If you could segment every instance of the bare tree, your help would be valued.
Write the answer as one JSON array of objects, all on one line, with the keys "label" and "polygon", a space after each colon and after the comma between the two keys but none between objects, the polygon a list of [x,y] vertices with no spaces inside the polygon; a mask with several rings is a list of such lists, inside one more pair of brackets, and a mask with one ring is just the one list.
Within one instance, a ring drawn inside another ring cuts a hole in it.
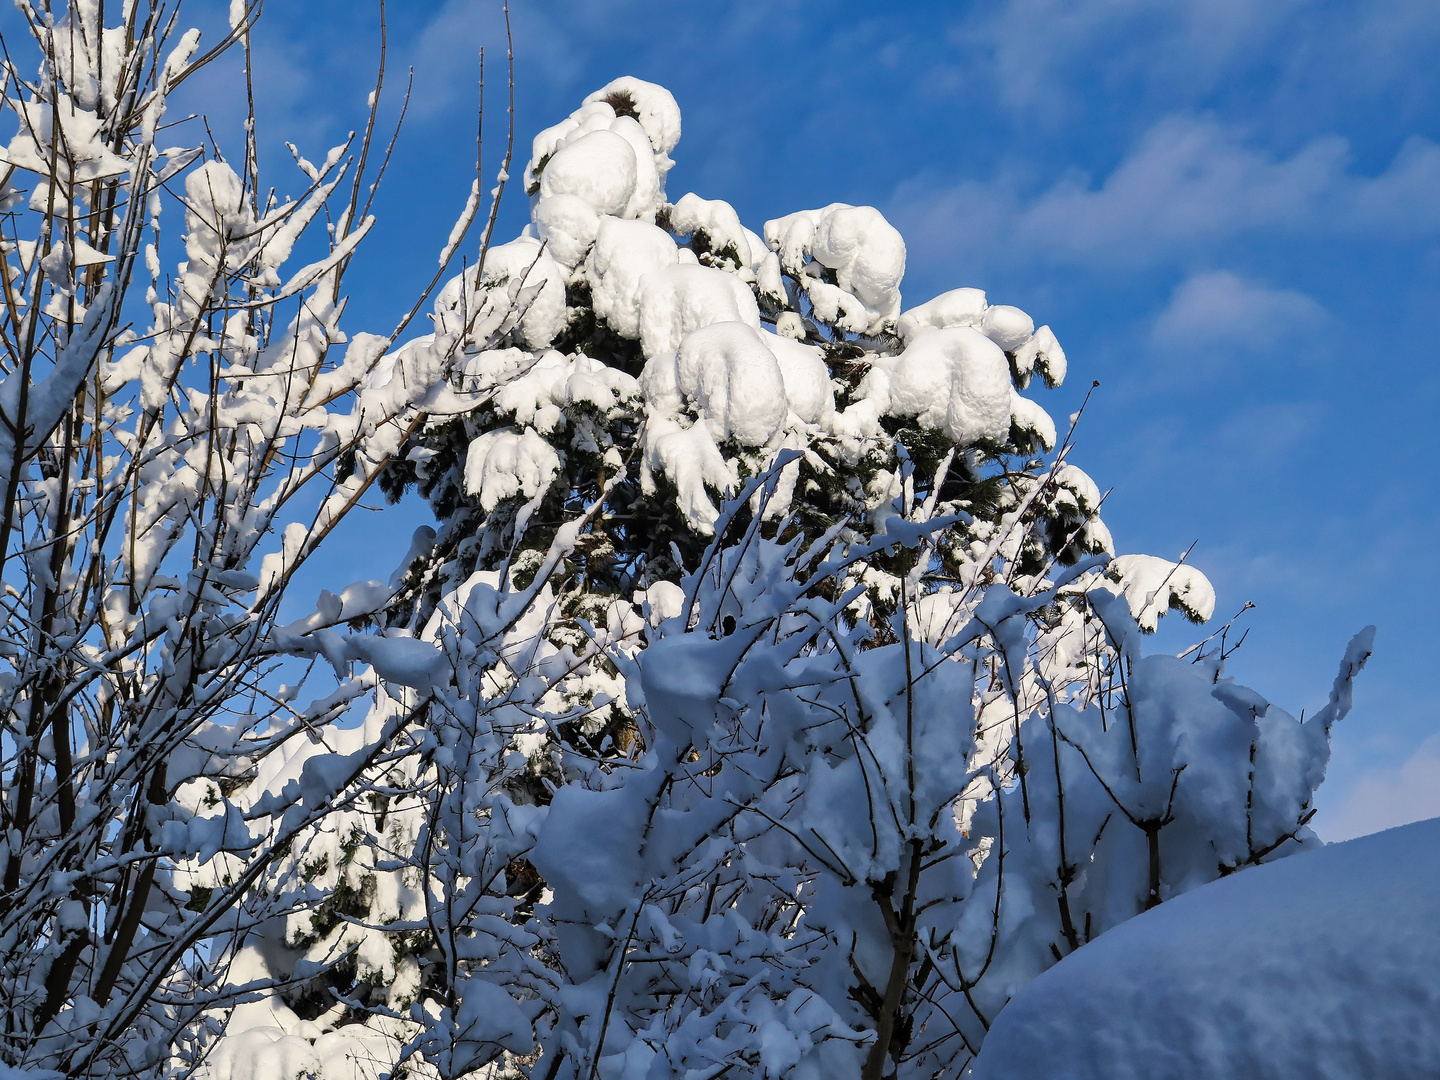
[{"label": "bare tree", "polygon": [[[367,620],[391,599],[387,583],[367,582],[323,594],[315,615],[283,630],[276,615],[299,570],[364,498],[380,470],[427,417],[475,404],[448,376],[466,344],[516,316],[515,296],[417,348],[396,345],[482,211],[479,175],[429,283],[419,285],[410,315],[385,336],[344,331],[344,278],[372,227],[371,203],[395,144],[380,131],[384,52],[364,132],[313,163],[295,152],[303,191],[283,202],[261,180],[249,71],[250,35],[261,4],[232,4],[230,30],[210,49],[182,23],[178,2],[77,0],[64,9],[21,1],[26,37],[4,42],[2,105],[19,126],[0,163],[0,369],[0,560],[5,588],[0,613],[0,1062],[82,1075],[150,1074],[161,1060],[194,1061],[223,1002],[241,992],[211,971],[227,939],[275,913],[276,897],[256,887],[273,863],[343,802],[348,782],[386,754],[400,717],[323,770],[308,769],[283,804],[231,801],[250,777],[291,757],[375,684],[373,670],[350,679],[345,666],[375,650],[328,628]],[[242,165],[232,168],[195,117],[174,119],[176,94],[195,72],[237,48],[247,60],[238,93],[249,103]],[[338,680],[314,665],[322,654],[337,663]],[[292,254],[304,248],[317,256],[297,269]],[[177,133],[195,138],[191,148],[169,148]]]}]

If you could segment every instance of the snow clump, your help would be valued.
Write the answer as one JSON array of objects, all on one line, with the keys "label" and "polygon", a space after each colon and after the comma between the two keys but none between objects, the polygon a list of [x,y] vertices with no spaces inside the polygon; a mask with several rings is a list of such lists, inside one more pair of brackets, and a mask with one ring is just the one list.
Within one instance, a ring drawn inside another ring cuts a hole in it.
[{"label": "snow clump", "polygon": [[1066,373],[1066,357],[1050,327],[1042,326],[1037,330],[1030,316],[1016,307],[1004,305],[988,305],[984,291],[973,288],[962,288],[949,291],[903,313],[896,323],[896,334],[908,342],[927,329],[966,326],[975,327],[1013,357],[1017,375],[1022,388],[1037,369],[1042,374],[1048,386],[1055,387],[1063,383]]},{"label": "snow clump", "polygon": [[801,278],[819,319],[855,333],[873,333],[894,324],[899,315],[901,300],[899,286],[904,273],[906,253],[903,237],[875,208],[836,203],[818,210],[800,211],[766,223],[764,233],[767,244],[778,253],[782,269]]},{"label": "snow clump", "polygon": [[1173,563],[1159,557],[1141,554],[1130,554],[1114,558],[1107,576],[1117,582],[1136,620],[1145,631],[1154,632],[1158,618],[1168,609],[1178,609],[1194,622],[1205,622],[1213,615],[1216,599],[1213,586],[1202,572],[1189,565]]},{"label": "snow clump", "polygon": [[532,145],[532,158],[524,173],[527,192],[538,199],[537,214],[549,216],[538,207],[558,195],[572,195],[584,201],[598,214],[653,220],[663,203],[664,179],[671,165],[668,155],[680,138],[680,113],[672,95],[662,87],[626,76],[593,93],[569,118],[537,134]]},{"label": "snow clump", "polygon": [[959,445],[969,445],[984,439],[1003,443],[1009,431],[1011,415],[1011,379],[1005,356],[990,339],[969,326],[929,330],[917,335],[895,362],[890,380],[889,411],[901,416],[915,416],[923,427],[942,430]]}]

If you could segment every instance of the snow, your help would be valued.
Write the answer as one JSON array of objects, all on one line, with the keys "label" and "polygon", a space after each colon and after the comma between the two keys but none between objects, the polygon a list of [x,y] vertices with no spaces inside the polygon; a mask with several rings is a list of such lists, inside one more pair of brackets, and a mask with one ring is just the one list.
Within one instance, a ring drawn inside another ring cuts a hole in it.
[{"label": "snow", "polygon": [[663,181],[656,166],[653,149],[642,127],[632,116],[618,116],[609,129],[624,138],[631,148],[635,163],[635,184],[631,195],[622,212],[623,217],[653,219],[663,202]]},{"label": "snow", "polygon": [[206,1080],[276,1080],[282,1078],[315,1077],[327,1080],[377,1080],[391,1074],[398,1057],[396,1040],[382,1029],[384,1023],[347,1025],[343,1031],[315,1031],[316,1025],[294,1020],[289,1026],[302,1033],[289,1034],[284,1027],[272,1025],[242,1027],[232,1024],[232,1033],[220,1042],[198,1074]]},{"label": "snow", "polygon": [[1015,350],[1015,361],[1017,370],[1023,379],[1027,379],[1034,370],[1039,370],[1049,387],[1057,387],[1062,384],[1067,372],[1067,358],[1049,326],[1041,326],[1030,339]]},{"label": "snow", "polygon": [[[766,467],[782,446],[795,445],[793,432],[807,426],[826,431],[834,422],[834,394],[820,349],[755,328],[745,322],[716,322],[687,333],[676,352],[651,356],[640,377],[647,415],[642,483],[653,486],[655,474],[665,475],[676,487],[682,511],[692,527],[707,532],[719,514],[707,490],[720,494],[736,486],[736,472],[719,448],[727,443],[765,450],[760,467]],[[774,516],[788,509],[798,471],[793,465],[784,470],[766,516]]]},{"label": "snow", "polygon": [[[1054,469],[1052,479],[1055,489],[1054,503],[1060,507],[1082,515],[1092,513],[1100,507],[1101,495],[1098,487],[1091,477],[1077,466],[1067,462]],[[1124,573],[1118,568],[1116,573]]]},{"label": "snow", "polygon": [[1359,1080],[1440,1075],[1440,935],[1440,818],[1304,853],[1206,885],[1108,931],[1029,984],[999,1013],[971,1075],[974,1080],[1207,1080],[1233,1077]]},{"label": "snow", "polygon": [[1030,316],[1016,307],[1005,305],[995,305],[987,308],[982,317],[980,325],[982,332],[1003,349],[1008,352],[1014,351],[1030,339],[1034,330],[1034,323]]},{"label": "snow", "polygon": [[571,269],[578,265],[595,242],[600,222],[599,216],[591,205],[579,196],[571,194],[557,194],[539,201],[533,214],[537,233],[546,242],[547,250],[558,263]]},{"label": "snow", "polygon": [[784,394],[790,408],[800,421],[807,424],[824,424],[835,412],[834,390],[831,385],[829,371],[819,348],[767,330],[762,332],[762,340],[778,362],[784,383]]},{"label": "snow", "polygon": [[523,529],[523,523],[543,499],[560,468],[559,458],[554,448],[531,427],[519,432],[504,429],[488,431],[472,441],[468,449],[465,467],[465,485],[467,492],[477,496],[483,508],[490,513],[504,500],[521,495],[527,500],[522,519],[517,522],[517,530]]},{"label": "snow", "polygon": [[1012,389],[1011,394],[1011,420],[1013,425],[1022,431],[1033,433],[1046,451],[1054,450],[1057,434],[1054,422],[1047,412],[1036,402],[1019,394]]},{"label": "snow", "polygon": [[[619,97],[627,100],[653,147],[658,162],[676,148],[681,136],[681,112],[672,94],[662,86],[630,76],[621,76],[587,96],[585,104],[602,102]],[[662,178],[668,167],[668,158],[661,170]]]},{"label": "snow", "polygon": [[557,149],[546,164],[540,176],[540,198],[544,200],[558,194],[570,194],[582,199],[599,214],[618,214],[624,211],[636,189],[637,165],[634,150],[629,140],[611,130],[600,130],[587,133]]},{"label": "snow", "polygon": [[6,162],[18,168],[34,172],[41,178],[31,199],[31,209],[42,209],[46,203],[39,196],[49,191],[49,184],[43,179],[51,173],[50,146],[62,139],[66,152],[56,156],[56,168],[63,185],[66,176],[82,183],[122,174],[130,170],[126,160],[110,151],[102,134],[100,121],[93,108],[86,108],[80,100],[58,92],[56,109],[33,99],[15,103],[15,111],[20,127],[0,156]]},{"label": "snow", "polygon": [[899,284],[904,275],[906,250],[903,238],[874,207],[844,207],[821,217],[816,225],[812,254],[816,261],[835,271],[839,287],[862,301],[871,315],[872,328],[895,320],[900,304]]},{"label": "snow", "polygon": [[672,206],[670,212],[670,226],[677,235],[684,236],[701,233],[706,237],[711,251],[717,253],[733,248],[740,265],[751,266],[764,252],[763,243],[758,252],[752,250],[750,238],[740,221],[738,214],[731,205],[721,200],[706,200],[693,193],[687,193]]},{"label": "snow", "polygon": [[767,444],[779,430],[788,413],[784,379],[778,362],[758,332],[741,322],[722,322],[703,327],[686,335],[674,359],[658,355],[648,362],[641,381],[648,401],[654,408],[673,414],[683,405],[692,405],[708,426],[717,443],[732,439],[744,446],[758,447]]},{"label": "snow", "polygon": [[564,426],[564,409],[578,403],[588,403],[603,411],[611,408],[619,401],[638,396],[637,380],[625,373],[579,353],[567,356],[550,349],[533,359],[521,350],[486,350],[469,360],[464,369],[477,390],[494,385],[494,404],[499,411],[511,415],[517,424],[532,426],[542,434],[549,434]]},{"label": "snow", "polygon": [[676,351],[688,332],[720,322],[741,322],[758,331],[760,327],[758,304],[752,291],[735,276],[718,269],[699,265],[680,265],[649,273],[641,282],[639,298],[639,326],[642,349],[647,358]]},{"label": "snow", "polygon": [[[894,324],[900,312],[900,282],[904,275],[906,251],[903,237],[875,208],[836,203],[817,210],[801,211],[764,223],[764,237],[768,246],[778,254],[782,269],[801,277],[819,317],[850,331],[872,333]],[[806,258],[834,273],[835,284],[822,280],[818,273],[807,273]]]},{"label": "snow", "polygon": [[889,410],[903,416],[915,416],[923,427],[942,430],[959,445],[969,445],[982,438],[1003,442],[1008,435],[1011,416],[1011,382],[1007,361],[998,347],[975,329],[964,326],[926,330],[916,335],[895,363],[889,386]]},{"label": "snow", "polygon": [[587,264],[586,272],[590,283],[595,314],[623,337],[633,339],[640,338],[640,293],[642,280],[650,273],[677,265],[677,251],[674,241],[661,229],[650,223],[606,217],[599,221],[594,249]]},{"label": "snow", "polygon": [[[479,977],[472,977],[464,982],[464,995],[455,1019],[463,1040],[475,1044],[496,1043],[516,1054],[524,1055],[533,1051],[534,1043],[529,1019],[506,990]],[[473,1064],[482,1066],[488,1058],[479,1055]]]},{"label": "snow", "polygon": [[985,292],[974,288],[961,288],[946,292],[903,313],[896,322],[896,333],[908,343],[926,329],[960,326],[975,326],[1005,351],[1013,354],[1022,387],[1034,371],[1040,371],[1050,387],[1062,385],[1066,374],[1066,357],[1050,327],[1043,326],[1036,330],[1033,319],[1020,309],[1006,305],[987,305]]},{"label": "snow", "polygon": [[795,311],[783,311],[777,315],[775,323],[775,332],[781,336],[803,342],[806,336],[806,331],[802,317]]},{"label": "snow", "polygon": [[366,635],[353,635],[347,639],[348,650],[356,659],[373,667],[379,677],[396,685],[422,690],[443,684],[450,673],[445,654],[431,642],[400,636],[383,637]]},{"label": "snow", "polygon": [[[436,299],[434,310],[437,330],[442,333],[459,334],[476,325],[489,293],[499,294],[492,298],[502,312],[510,312],[510,317],[523,306],[523,314],[519,319],[519,336],[530,348],[545,348],[559,334],[566,321],[565,290],[566,273],[536,238],[521,237],[506,244],[494,246],[487,251],[478,290],[476,286],[477,267],[471,267],[445,285]],[[521,289],[534,291],[526,307],[520,303]]]},{"label": "snow", "polygon": [[849,204],[833,203],[817,210],[797,211],[779,218],[766,221],[763,227],[763,235],[767,245],[778,254],[783,269],[788,273],[799,275],[804,272],[805,264],[811,253],[817,223],[820,218],[839,209],[848,208]]},{"label": "snow", "polygon": [[1204,622],[1213,614],[1216,600],[1214,588],[1204,574],[1192,566],[1174,563],[1156,556],[1140,554],[1118,556],[1112,561],[1108,577],[1117,581],[1134,617],[1145,631],[1155,631],[1159,617],[1169,608],[1179,608],[1193,621]]},{"label": "snow", "polygon": [[896,332],[903,339],[908,341],[926,328],[942,328],[954,326],[979,326],[986,308],[986,293],[978,288],[960,288],[948,291],[905,312],[897,321]]},{"label": "snow", "polygon": [[654,477],[657,473],[670,479],[676,488],[678,508],[688,523],[703,534],[711,533],[719,512],[707,494],[706,487],[722,492],[733,489],[736,479],[731,467],[719,450],[705,425],[697,424],[687,427],[665,415],[650,415],[646,425],[641,477],[642,491],[653,495],[657,490]]},{"label": "snow", "polygon": [[672,163],[668,156],[680,137],[680,113],[672,95],[661,86],[624,76],[586,98],[583,105],[562,122],[539,133],[532,143],[532,157],[525,173],[526,189],[543,202],[563,193],[579,198],[599,215],[613,215],[652,221],[664,202],[664,182]]}]

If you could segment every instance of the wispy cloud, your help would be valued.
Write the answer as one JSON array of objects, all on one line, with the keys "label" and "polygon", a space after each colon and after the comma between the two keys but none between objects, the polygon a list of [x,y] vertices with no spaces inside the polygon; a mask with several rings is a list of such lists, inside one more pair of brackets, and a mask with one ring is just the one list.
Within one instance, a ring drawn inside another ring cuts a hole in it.
[{"label": "wispy cloud", "polygon": [[957,248],[981,251],[991,262],[1056,262],[1139,268],[1220,248],[1224,242],[1258,235],[1410,239],[1433,236],[1440,231],[1440,146],[1418,135],[1409,140],[1383,171],[1371,177],[1353,170],[1348,141],[1336,135],[1313,139],[1288,157],[1249,143],[1237,129],[1210,118],[1171,115],[1152,126],[1108,175],[1097,181],[1083,175],[1067,174],[1028,198],[1014,176],[944,186],[930,175],[900,185],[889,208],[915,242],[917,260],[950,256]]},{"label": "wispy cloud", "polygon": [[1440,8],[1430,0],[1370,0],[1362,4],[1328,4],[1307,0],[1191,0],[1183,5],[1164,0],[1007,0],[980,7],[950,28],[949,40],[959,54],[950,65],[962,81],[991,84],[998,103],[1036,124],[1060,126],[1101,104],[1094,96],[1074,93],[1077,83],[1097,80],[1110,96],[1172,108],[1224,97],[1240,79],[1252,78],[1269,85],[1273,97],[1290,105],[1306,98],[1337,104],[1340,99],[1396,90],[1433,93],[1437,72],[1429,60],[1440,37]]},{"label": "wispy cloud", "polygon": [[1105,81],[1113,90],[1126,83],[1139,88],[1182,84],[1192,96],[1206,91],[1237,66],[1253,62],[1286,27],[1295,11],[1311,6],[1306,0],[1277,0],[1259,5],[1248,0],[1195,0],[1181,5],[1158,0],[1093,0],[1079,5],[1068,0],[1007,0],[958,25],[951,33],[951,41],[971,58],[973,53],[990,59],[988,67],[1001,101],[1010,107],[1058,121],[1074,115],[1082,100],[1069,91],[1074,81],[1103,69]]},{"label": "wispy cloud", "polygon": [[1326,812],[1323,827],[1324,837],[1333,841],[1367,834],[1419,820],[1440,816],[1440,733],[1429,737],[1404,761],[1394,766],[1372,768],[1360,774],[1337,803]]},{"label": "wispy cloud", "polygon": [[1307,336],[1329,322],[1325,309],[1313,298],[1297,290],[1272,288],[1240,277],[1228,271],[1211,271],[1194,274],[1177,286],[1169,302],[1154,321],[1150,342],[1162,350],[1189,352],[1222,348],[1252,351],[1272,347],[1288,339]]}]

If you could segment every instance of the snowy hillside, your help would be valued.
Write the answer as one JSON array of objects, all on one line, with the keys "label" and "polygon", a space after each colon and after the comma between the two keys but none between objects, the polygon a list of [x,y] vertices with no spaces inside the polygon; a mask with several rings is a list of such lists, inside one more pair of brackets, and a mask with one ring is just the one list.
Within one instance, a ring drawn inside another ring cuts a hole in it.
[{"label": "snowy hillside", "polygon": [[1035,979],[1012,1000],[993,1026],[972,1073],[973,1080],[1192,1080],[1220,1078],[1360,1080],[1440,1076],[1440,934],[1440,819],[1433,819],[1309,852],[1212,883],[1121,925]]}]

